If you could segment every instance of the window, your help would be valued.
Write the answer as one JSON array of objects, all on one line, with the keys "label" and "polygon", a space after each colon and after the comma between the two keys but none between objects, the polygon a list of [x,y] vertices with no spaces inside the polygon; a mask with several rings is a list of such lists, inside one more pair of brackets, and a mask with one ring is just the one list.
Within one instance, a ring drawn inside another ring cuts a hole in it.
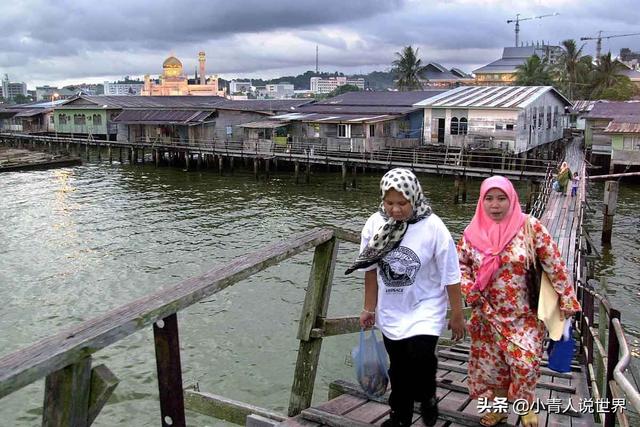
[{"label": "window", "polygon": [[338,124],[337,128],[338,134],[338,138],[350,138],[350,125],[348,124]]},{"label": "window", "polygon": [[503,130],[503,125],[501,124],[495,124],[495,130]]},{"label": "window", "polygon": [[391,124],[390,122],[387,122],[383,123],[383,135],[384,137],[388,137],[391,136]]},{"label": "window", "polygon": [[50,115],[49,117],[51,125],[52,124],[54,124],[54,115]]},{"label": "window", "polygon": [[625,136],[623,139],[623,150],[636,150],[640,149],[640,137]]},{"label": "window", "polygon": [[64,114],[59,114],[58,119],[60,125],[66,125],[67,123],[67,116]]},{"label": "window", "polygon": [[86,123],[86,118],[84,114],[74,114],[74,125],[85,125]]},{"label": "window", "polygon": [[452,117],[451,121],[450,132],[451,135],[458,135],[459,131],[459,122],[457,117]]},{"label": "window", "polygon": [[506,130],[509,131],[513,131],[514,129],[514,125],[512,124],[506,124]]},{"label": "window", "polygon": [[547,125],[547,129],[551,129],[552,124],[551,115],[551,106],[547,107],[549,108],[545,108],[546,112],[547,112],[546,119]]},{"label": "window", "polygon": [[369,137],[375,137],[375,126],[374,124],[370,124],[369,127]]},{"label": "window", "polygon": [[538,114],[537,116],[538,120],[537,127],[538,129],[542,129],[543,125],[544,111],[541,106],[539,109],[538,107]]},{"label": "window", "polygon": [[468,126],[467,118],[464,118],[464,117],[460,119],[459,124],[459,134],[464,135],[466,135],[467,134]]},{"label": "window", "polygon": [[97,114],[94,114],[92,119],[94,127],[95,126],[103,125],[102,124],[102,116]]}]

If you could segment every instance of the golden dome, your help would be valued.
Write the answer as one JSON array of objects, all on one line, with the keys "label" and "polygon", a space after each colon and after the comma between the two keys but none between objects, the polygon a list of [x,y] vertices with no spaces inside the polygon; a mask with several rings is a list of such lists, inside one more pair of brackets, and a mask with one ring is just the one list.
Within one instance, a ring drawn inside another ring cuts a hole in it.
[{"label": "golden dome", "polygon": [[184,66],[183,65],[180,60],[173,56],[169,56],[163,63],[163,68],[181,68]]}]

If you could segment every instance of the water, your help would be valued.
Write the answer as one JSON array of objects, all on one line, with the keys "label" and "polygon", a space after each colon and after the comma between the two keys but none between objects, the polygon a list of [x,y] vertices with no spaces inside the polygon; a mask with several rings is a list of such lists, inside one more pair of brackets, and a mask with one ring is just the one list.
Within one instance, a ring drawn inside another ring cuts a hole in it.
[{"label": "water", "polygon": [[[377,205],[379,174],[358,176],[357,189],[342,190],[339,174],[314,173],[310,184],[296,186],[290,173],[276,173],[268,183],[255,181],[249,172],[222,177],[210,171],[185,173],[181,170],[90,162],[74,168],[0,175],[0,299],[5,302],[0,315],[0,354],[6,354],[73,324],[90,318],[162,288],[167,287],[310,227],[333,225],[358,231]],[[298,345],[295,338],[312,255],[310,250],[233,286],[178,314],[184,385],[199,384],[201,390],[286,413]],[[159,418],[155,361],[152,332],[150,327],[94,355],[94,365],[105,363],[122,381],[94,425],[157,425]],[[612,255],[601,262],[601,272],[607,275],[614,302],[638,304],[638,289],[628,282],[637,276],[639,237],[629,229],[619,237],[624,224],[637,228],[638,188],[621,191]],[[452,179],[425,176],[420,179],[436,213],[442,217],[456,239],[473,214],[480,182],[471,183],[468,204],[451,204]],[[356,315],[361,308],[362,277],[341,275],[358,250],[354,244],[341,243],[329,311],[329,316]],[[339,378],[353,378],[352,369],[344,362],[358,336],[350,335],[324,339],[314,397],[316,401],[325,399],[329,382]],[[0,417],[6,425],[39,425],[43,380],[5,398],[0,402]],[[188,413],[189,425],[225,425],[211,418]],[[631,332],[635,340],[640,322],[624,309],[625,324],[635,325]],[[596,185],[594,200],[602,200]]]}]

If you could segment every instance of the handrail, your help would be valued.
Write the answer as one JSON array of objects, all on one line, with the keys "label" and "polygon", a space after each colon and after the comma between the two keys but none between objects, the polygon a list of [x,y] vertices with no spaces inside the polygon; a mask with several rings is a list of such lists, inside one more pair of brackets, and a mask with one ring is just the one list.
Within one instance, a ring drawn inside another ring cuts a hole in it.
[{"label": "handrail", "polygon": [[37,380],[78,361],[119,340],[191,305],[209,296],[274,264],[327,241],[333,237],[333,229],[316,229],[296,234],[285,242],[278,242],[234,261],[213,269],[199,276],[185,280],[169,288],[163,289],[115,309],[105,314],[81,323],[37,342],[27,347],[0,358],[0,398],[5,396]]},{"label": "handrail", "polygon": [[640,393],[633,386],[629,380],[625,377],[623,373],[627,368],[631,361],[631,357],[627,341],[621,324],[618,318],[614,318],[612,321],[615,331],[616,336],[620,345],[621,355],[619,361],[615,366],[613,375],[615,380],[626,394],[627,398],[638,412],[640,412]]}]

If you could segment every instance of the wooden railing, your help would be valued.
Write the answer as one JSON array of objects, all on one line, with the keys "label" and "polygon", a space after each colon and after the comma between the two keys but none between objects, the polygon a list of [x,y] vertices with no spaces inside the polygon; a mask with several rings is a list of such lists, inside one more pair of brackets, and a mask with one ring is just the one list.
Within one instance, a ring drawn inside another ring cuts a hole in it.
[{"label": "wooden railing", "polygon": [[[185,426],[184,400],[182,390],[181,367],[178,334],[177,313],[203,299],[256,273],[308,249],[315,248],[309,287],[318,298],[328,295],[338,243],[332,229],[315,229],[295,235],[285,241],[274,244],[222,266],[137,300],[0,358],[0,399],[36,381],[45,378],[45,393],[42,426],[87,426],[92,423],[119,382],[104,364],[92,368],[92,354],[136,332],[153,325],[159,390],[162,426]],[[319,341],[310,337],[319,316],[326,314],[326,307],[318,312],[313,299],[306,302],[298,334],[312,351],[319,351]],[[308,382],[314,383],[315,373],[301,368],[301,380],[294,383],[292,396],[296,396],[296,407],[304,406],[310,397]]]},{"label": "wooden railing", "polygon": [[1,133],[0,138],[23,141],[32,144],[83,145],[87,151],[90,146],[98,147],[169,151],[179,151],[194,154],[206,154],[241,157],[247,156],[266,159],[277,158],[294,162],[324,164],[339,164],[344,163],[381,168],[400,166],[413,168],[420,172],[447,173],[474,176],[489,176],[499,172],[513,178],[531,177],[538,179],[545,177],[549,164],[556,164],[553,160],[526,158],[505,152],[462,149],[456,147],[426,146],[415,148],[389,148],[373,152],[341,151],[329,150],[326,142],[321,139],[314,139],[307,142],[293,142],[285,145],[255,140],[238,141],[234,140],[194,140],[187,143],[176,140],[139,138],[131,141],[110,141],[54,136]]}]

